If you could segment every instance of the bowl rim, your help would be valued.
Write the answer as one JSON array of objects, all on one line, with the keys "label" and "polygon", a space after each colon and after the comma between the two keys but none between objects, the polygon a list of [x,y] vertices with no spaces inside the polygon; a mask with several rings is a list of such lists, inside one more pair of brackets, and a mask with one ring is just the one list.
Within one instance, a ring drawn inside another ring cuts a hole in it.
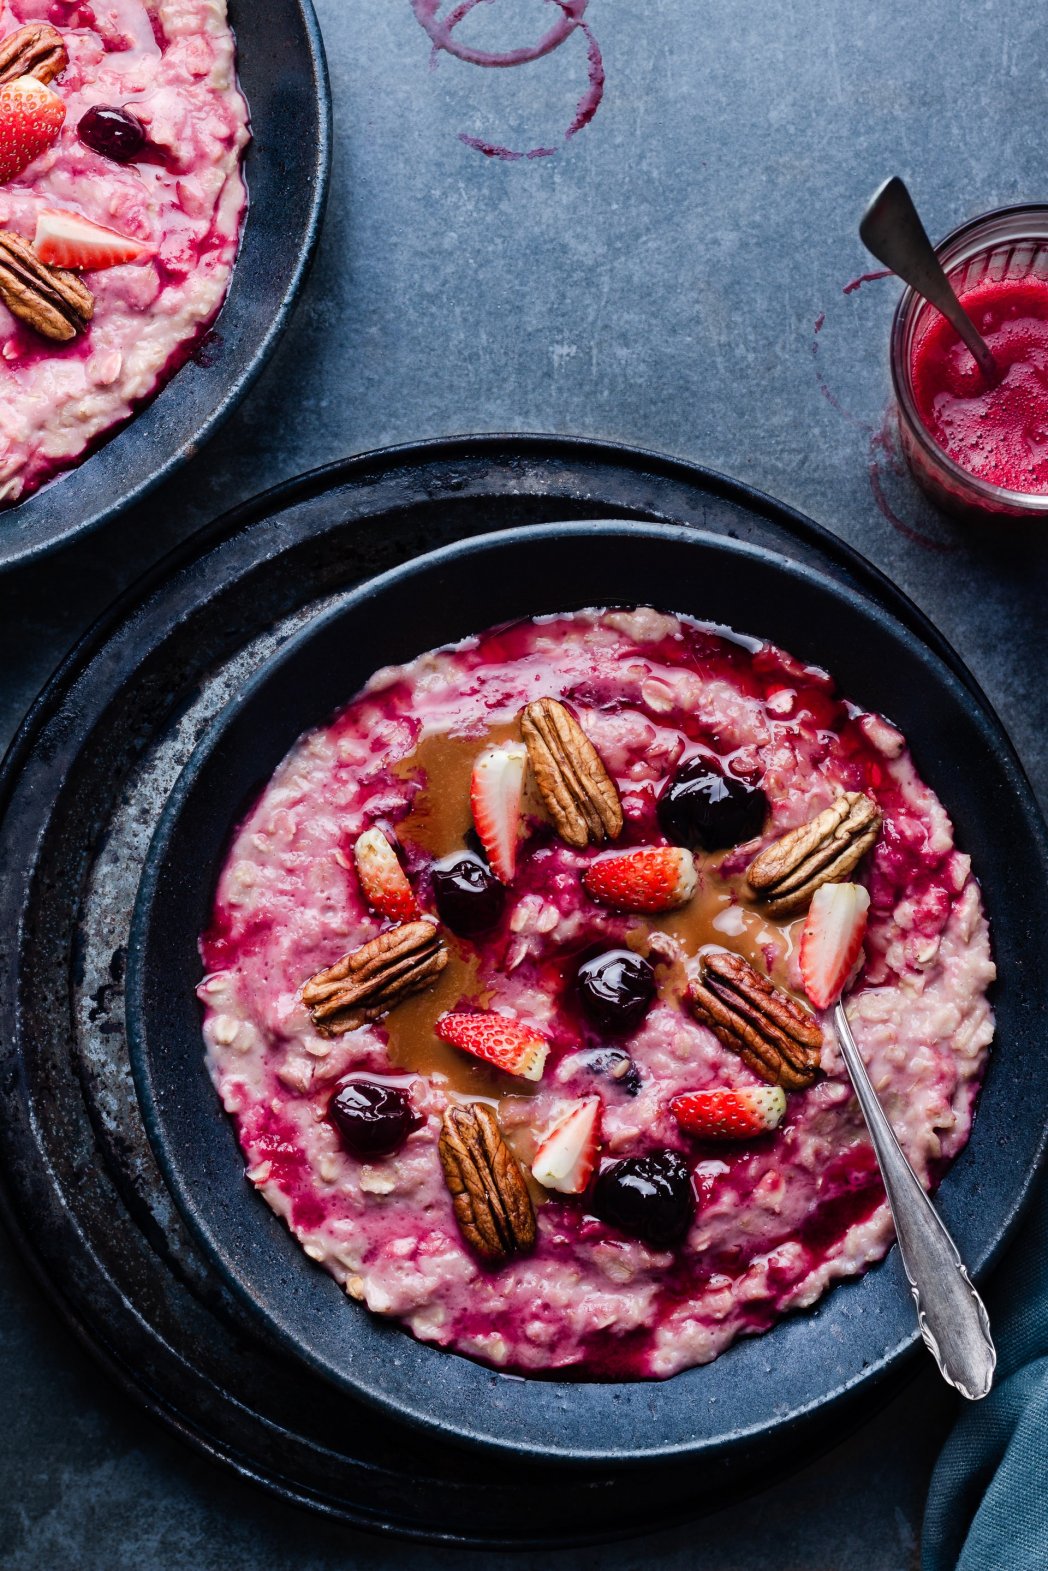
[{"label": "bowl rim", "polygon": [[[215,364],[229,363],[229,376],[219,399],[193,427],[179,434],[176,445],[127,489],[120,485],[117,500],[90,504],[86,517],[79,511],[75,492],[80,473],[103,453],[110,452],[176,385],[184,365],[125,420],[106,432],[75,463],[55,474],[23,499],[0,510],[0,573],[33,563],[108,524],[148,496],[190,459],[222,426],[250,390],[269,361],[295,309],[316,250],[330,183],[333,138],[331,88],[323,39],[312,0],[278,0],[300,18],[312,85],[310,97],[316,124],[316,138],[311,164],[310,197],[301,229],[294,245],[294,261],[283,295],[248,359],[237,369],[236,347],[217,357]],[[249,178],[257,140],[253,130],[242,164],[248,196],[227,293],[206,331],[220,328],[234,293],[256,201]],[[241,36],[250,28],[255,11],[248,0],[228,0],[231,26],[238,46],[238,86]],[[57,521],[33,515],[33,510],[46,515],[48,500],[54,496],[59,504],[69,495],[73,501],[62,509]],[[254,104],[245,90],[250,124],[254,121]]]},{"label": "bowl rim", "polygon": [[[710,1454],[766,1437],[784,1422],[795,1423],[890,1375],[921,1343],[916,1324],[880,1356],[811,1401],[792,1409],[785,1419],[776,1416],[723,1436],[679,1441],[630,1450],[584,1447],[558,1448],[546,1435],[541,1443],[496,1435],[476,1424],[453,1425],[416,1407],[412,1409],[339,1370],[288,1334],[237,1275],[187,1191],[159,1109],[143,1022],[143,970],[148,926],[166,849],[180,814],[223,733],[255,694],[322,629],[353,612],[370,598],[453,560],[544,538],[609,535],[658,538],[751,559],[807,582],[881,623],[916,649],[925,665],[934,668],[978,726],[1001,749],[1002,761],[1048,870],[1048,834],[1022,767],[991,705],[960,661],[955,671],[932,646],[864,591],[834,581],[826,572],[773,550],[684,525],[598,519],[515,527],[454,541],[363,581],[311,618],[267,659],[205,729],[167,799],[150,844],[134,908],[127,971],[127,1029],[133,1075],[150,1144],[180,1211],[222,1278],[282,1342],[326,1376],[382,1410],[422,1428],[462,1442],[511,1453],[584,1464],[645,1462]],[[439,1358],[447,1367],[480,1371],[488,1380],[557,1389],[658,1390],[674,1386],[707,1366],[694,1366],[665,1381],[585,1382],[502,1375],[449,1350],[420,1343],[395,1323],[383,1327],[429,1358]],[[978,1277],[993,1263],[1016,1225],[1048,1139],[1048,1119],[1038,1129],[1036,1148],[981,1260],[972,1269]],[[810,1319],[831,1297],[861,1284],[899,1258],[894,1249],[860,1278],[833,1282],[812,1309],[789,1315],[777,1324]],[[253,1196],[269,1221],[275,1223],[301,1257],[301,1247],[260,1198]],[[325,721],[324,715],[306,715],[297,734]],[[739,1339],[732,1348],[763,1341],[763,1337]],[[233,1128],[212,1090],[221,1118]]]}]

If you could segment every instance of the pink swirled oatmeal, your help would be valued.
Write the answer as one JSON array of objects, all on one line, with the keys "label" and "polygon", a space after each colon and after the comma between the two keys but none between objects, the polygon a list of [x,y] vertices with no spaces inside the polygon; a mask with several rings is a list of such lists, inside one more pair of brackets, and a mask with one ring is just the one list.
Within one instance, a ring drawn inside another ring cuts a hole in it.
[{"label": "pink swirled oatmeal", "polygon": [[240,161],[248,136],[247,108],[236,83],[234,42],[223,0],[0,0],[0,504],[14,503],[59,470],[70,467],[160,388],[191,354],[226,296],[247,198]]},{"label": "pink swirled oatmeal", "polygon": [[651,610],[588,612],[510,625],[379,673],[330,723],[300,739],[233,838],[202,944],[204,1027],[210,1073],[238,1132],[251,1183],[348,1294],[426,1340],[507,1369],[609,1378],[663,1377],[714,1358],[739,1335],[761,1331],[885,1255],[894,1234],[878,1168],[827,1021],[805,1000],[799,939],[818,926],[823,891],[843,880],[869,890],[869,925],[846,1007],[878,1092],[914,1168],[929,1187],[966,1142],[993,1025],[986,992],[994,973],[978,885],[941,804],[919,777],[901,734],[838,695],[831,677],[769,645]]}]

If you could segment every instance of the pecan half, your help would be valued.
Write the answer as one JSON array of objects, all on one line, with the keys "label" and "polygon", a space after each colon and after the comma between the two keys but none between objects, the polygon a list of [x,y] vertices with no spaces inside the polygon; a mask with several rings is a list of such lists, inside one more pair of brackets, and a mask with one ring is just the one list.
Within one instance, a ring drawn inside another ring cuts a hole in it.
[{"label": "pecan half", "polygon": [[846,792],[808,823],[790,831],[761,851],[749,866],[746,876],[750,886],[765,902],[772,915],[788,914],[805,908],[820,885],[845,879],[876,841],[883,820],[876,802],[864,793]]},{"label": "pecan half", "polygon": [[493,1109],[485,1104],[475,1103],[467,1108],[452,1105],[445,1110],[439,1142],[439,1154],[447,1186],[451,1194],[456,1220],[467,1242],[484,1260],[499,1264],[513,1254],[526,1252],[534,1246],[536,1234],[534,1206],[520,1165],[504,1140]]},{"label": "pecan half", "polygon": [[311,976],[302,987],[302,997],[317,1031],[324,1036],[341,1035],[383,1015],[398,1001],[429,986],[446,966],[449,957],[434,922],[420,920],[389,929],[343,957],[332,966]]},{"label": "pecan half", "polygon": [[27,75],[32,76],[44,83],[49,83],[65,69],[69,61],[62,34],[50,24],[37,22],[22,26],[0,41],[0,85]]},{"label": "pecan half", "polygon": [[545,697],[528,704],[520,714],[521,732],[540,794],[559,835],[566,843],[578,849],[620,836],[624,820],[618,792],[596,749],[574,716],[557,700]]},{"label": "pecan half", "polygon": [[24,240],[12,232],[0,230],[0,297],[11,313],[47,338],[61,342],[69,341],[85,328],[93,315],[94,297],[78,277],[70,271],[42,263]]},{"label": "pecan half", "polygon": [[692,984],[687,996],[693,1014],[765,1081],[788,1090],[801,1090],[814,1083],[819,1067],[823,1032],[814,1016],[759,973],[741,955],[713,951],[703,958],[701,980]]}]

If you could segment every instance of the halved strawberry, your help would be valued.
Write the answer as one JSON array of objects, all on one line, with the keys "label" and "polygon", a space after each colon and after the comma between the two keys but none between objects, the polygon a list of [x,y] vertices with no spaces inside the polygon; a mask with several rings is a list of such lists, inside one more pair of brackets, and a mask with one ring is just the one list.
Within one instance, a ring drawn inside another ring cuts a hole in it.
[{"label": "halved strawberry", "polygon": [[533,1081],[540,1080],[549,1050],[549,1042],[537,1028],[495,1012],[481,1013],[448,1013],[438,1019],[435,1026],[436,1033],[441,1039],[506,1072]]},{"label": "halved strawberry", "polygon": [[405,872],[391,844],[381,829],[374,827],[363,832],[354,845],[354,855],[358,877],[365,897],[373,910],[395,922],[409,921],[419,916],[419,907]]},{"label": "halved strawberry", "polygon": [[65,119],[66,108],[62,99],[47,85],[35,77],[28,75],[0,85],[0,182],[5,182],[17,176],[37,157],[56,141]]},{"label": "halved strawberry", "polygon": [[584,886],[592,898],[603,904],[623,911],[658,912],[673,909],[686,903],[694,892],[697,881],[694,858],[690,852],[678,847],[643,847],[601,856],[587,866],[582,876]]},{"label": "halved strawberry", "polygon": [[477,758],[472,771],[470,802],[476,830],[495,876],[504,884],[510,883],[515,873],[521,802],[527,754],[524,745],[514,743],[486,751]]},{"label": "halved strawberry", "polygon": [[41,261],[68,269],[99,270],[143,260],[155,254],[153,247],[69,211],[45,208],[38,211],[34,248]]},{"label": "halved strawberry", "polygon": [[532,1165],[532,1175],[542,1186],[567,1194],[580,1194],[586,1189],[593,1171],[600,1144],[599,1131],[601,1100],[598,1095],[574,1102],[558,1117],[538,1147]]},{"label": "halved strawberry", "polygon": [[863,886],[852,883],[830,883],[820,887],[813,897],[800,942],[799,963],[802,980],[809,998],[816,1008],[826,1009],[837,1001],[859,957],[865,933],[870,900],[868,892]]},{"label": "halved strawberry", "polygon": [[704,1139],[747,1139],[772,1131],[778,1126],[786,1110],[786,1097],[782,1086],[765,1086],[685,1093],[672,1099],[670,1107],[680,1127],[693,1136]]}]

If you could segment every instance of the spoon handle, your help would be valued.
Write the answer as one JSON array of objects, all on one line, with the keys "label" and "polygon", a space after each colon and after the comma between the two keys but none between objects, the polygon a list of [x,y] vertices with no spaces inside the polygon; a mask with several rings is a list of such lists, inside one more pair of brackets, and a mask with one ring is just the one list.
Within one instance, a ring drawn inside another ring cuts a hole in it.
[{"label": "spoon handle", "polygon": [[834,1010],[834,1022],[842,1054],[871,1136],[893,1216],[902,1262],[915,1300],[920,1331],[945,1380],[971,1401],[984,1397],[991,1388],[996,1357],[986,1310],[971,1282],[956,1247],[901,1148],[879,1102],[854,1039],[841,1001]]},{"label": "spoon handle", "polygon": [[948,319],[971,352],[985,375],[996,380],[996,366],[991,352],[960,303],[949,282],[918,214],[907,186],[897,175],[883,184],[873,196],[860,222],[859,234],[867,249],[884,265],[904,280]]}]

